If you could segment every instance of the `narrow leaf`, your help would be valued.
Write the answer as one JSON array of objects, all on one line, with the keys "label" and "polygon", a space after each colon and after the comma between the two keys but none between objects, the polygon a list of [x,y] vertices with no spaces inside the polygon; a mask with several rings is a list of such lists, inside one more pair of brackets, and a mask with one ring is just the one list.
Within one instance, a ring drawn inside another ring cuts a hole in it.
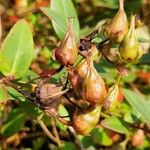
[{"label": "narrow leaf", "polygon": [[11,98],[7,91],[6,87],[2,84],[0,84],[0,102],[5,101]]},{"label": "narrow leaf", "polygon": [[57,35],[60,39],[64,39],[63,38],[66,32],[67,28],[67,20],[69,17],[73,17],[74,19],[73,26],[75,35],[76,35],[77,38],[79,34],[79,22],[76,11],[73,4],[71,0],[52,0],[51,3],[51,7],[43,7],[42,6],[41,11],[45,14],[52,20],[52,24]]},{"label": "narrow leaf", "polygon": [[103,125],[104,127],[117,132],[120,133],[124,134],[129,132],[127,126],[126,128],[126,123],[122,120],[121,119],[114,116],[112,117],[111,117],[104,119],[101,123],[102,127]]},{"label": "narrow leaf", "polygon": [[59,38],[62,39],[64,36],[66,32],[66,23],[64,18],[63,18],[56,12],[47,7],[43,7],[42,6],[41,11],[51,19],[52,19],[54,29]]},{"label": "narrow leaf", "polygon": [[42,117],[43,115],[43,111],[41,110],[34,104],[28,100],[20,102],[20,107],[24,113],[28,115],[30,117],[34,119],[36,119],[38,117]]},{"label": "narrow leaf", "polygon": [[150,111],[148,102],[140,95],[139,94],[127,89],[123,89],[123,92],[126,99],[129,103],[142,117],[146,123],[150,124]]},{"label": "narrow leaf", "polygon": [[28,24],[25,20],[20,20],[15,24],[9,33],[2,45],[0,52],[0,71],[6,76],[14,76],[15,78],[19,78],[23,76],[29,67],[33,58],[34,55],[33,50],[33,39],[31,30]]},{"label": "narrow leaf", "polygon": [[[75,8],[72,2],[72,0],[62,0],[64,1],[60,0],[51,0],[51,9],[57,12],[61,17],[65,19],[66,25],[65,23],[65,28],[67,28],[67,20],[69,17],[73,17],[75,18],[73,23],[74,31],[76,35],[77,38],[79,34],[79,22]],[[55,24],[52,25],[55,26]]]},{"label": "narrow leaf", "polygon": [[18,132],[23,126],[26,119],[25,113],[24,115],[20,110],[21,109],[16,109],[11,112],[10,113],[8,117],[8,119],[3,125],[1,129],[1,132],[3,136],[8,137]]}]

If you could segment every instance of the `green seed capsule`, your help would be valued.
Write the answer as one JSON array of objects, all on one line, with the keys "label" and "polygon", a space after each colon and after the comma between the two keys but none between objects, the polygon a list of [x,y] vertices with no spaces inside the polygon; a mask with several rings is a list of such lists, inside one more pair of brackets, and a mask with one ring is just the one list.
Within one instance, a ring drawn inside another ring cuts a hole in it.
[{"label": "green seed capsule", "polygon": [[98,122],[100,117],[101,107],[102,106],[97,106],[94,108],[88,109],[88,112],[87,110],[84,112],[83,112],[79,110],[76,111],[73,117],[72,123],[73,127],[78,134],[85,135],[91,132],[91,130],[95,127]]},{"label": "green seed capsule", "polygon": [[109,89],[108,94],[105,101],[104,105],[107,110],[109,111],[113,111],[116,107],[118,103],[118,101],[119,89],[118,84],[115,84]]},{"label": "green seed capsule", "polygon": [[136,35],[135,26],[135,16],[132,16],[131,19],[130,28],[128,32],[124,38],[124,39],[120,45],[119,50],[120,56],[123,62],[130,63],[137,63],[140,58],[141,58],[143,54],[143,50],[141,48],[138,40]]},{"label": "green seed capsule", "polygon": [[120,43],[121,42],[128,31],[128,22],[126,14],[124,10],[124,5],[123,0],[119,0],[120,6],[118,13],[116,15],[108,25],[106,29],[106,33],[110,41],[115,44],[118,43]]}]

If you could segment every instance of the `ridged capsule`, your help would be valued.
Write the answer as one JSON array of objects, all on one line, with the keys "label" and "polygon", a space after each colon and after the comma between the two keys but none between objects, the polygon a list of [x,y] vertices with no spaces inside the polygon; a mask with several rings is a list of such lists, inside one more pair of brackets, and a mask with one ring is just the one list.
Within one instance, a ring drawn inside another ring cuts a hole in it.
[{"label": "ridged capsule", "polygon": [[81,94],[82,98],[92,104],[103,104],[104,101],[106,97],[107,93],[107,92],[104,80],[102,78],[98,73],[94,67],[93,61],[91,57],[90,57],[87,59],[88,63],[88,69],[84,79],[83,80],[83,81],[81,85]]},{"label": "ridged capsule", "polygon": [[113,111],[116,107],[118,103],[119,92],[119,88],[118,84],[115,84],[109,89],[108,94],[105,101],[104,106],[108,111]]},{"label": "ridged capsule", "polygon": [[128,22],[126,14],[124,8],[124,2],[123,0],[119,0],[120,7],[119,10],[115,16],[112,20],[108,25],[106,29],[106,33],[108,37],[108,38],[111,42],[117,44],[115,43],[119,43],[121,42],[128,31]]},{"label": "ridged capsule", "polygon": [[[72,69],[68,70],[69,72],[69,79],[73,88],[74,89],[78,91],[80,91],[81,87],[81,83],[82,83],[88,71],[88,65],[87,58],[86,60],[85,58],[81,60],[77,65],[77,66]],[[92,60],[96,60],[97,58],[98,56],[99,58],[99,52],[95,45],[91,45],[93,46],[87,51],[92,55],[90,56]]]},{"label": "ridged capsule", "polygon": [[124,39],[121,43],[119,47],[119,50],[120,56],[123,62],[130,63],[137,63],[140,58],[141,58],[143,54],[143,50],[141,48],[138,40],[136,35],[135,26],[135,16],[131,16],[131,18],[130,27],[128,32],[124,38]]},{"label": "ridged capsule", "polygon": [[73,29],[73,19],[69,19],[68,23],[68,27],[67,32],[63,40],[59,46],[55,51],[54,54],[56,56],[54,56],[61,64],[65,66],[68,65],[72,65],[76,62],[78,54],[78,50],[77,45],[74,34]]},{"label": "ridged capsule", "polygon": [[95,127],[98,122],[100,117],[101,107],[102,106],[97,106],[94,108],[89,109],[84,112],[83,112],[80,110],[78,108],[73,116],[72,125],[74,129],[78,134],[85,135],[91,132],[91,130]]}]

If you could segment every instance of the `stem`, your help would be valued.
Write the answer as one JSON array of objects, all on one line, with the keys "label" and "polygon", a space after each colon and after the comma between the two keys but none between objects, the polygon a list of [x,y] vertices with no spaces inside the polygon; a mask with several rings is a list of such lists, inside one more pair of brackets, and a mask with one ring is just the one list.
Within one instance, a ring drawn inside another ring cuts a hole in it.
[{"label": "stem", "polygon": [[62,117],[57,114],[55,114],[52,112],[48,110],[44,110],[44,111],[48,116],[52,117],[52,116],[58,119],[58,121],[59,121],[63,124],[68,126],[72,126],[72,123],[69,121],[68,121]]},{"label": "stem", "polygon": [[62,145],[57,131],[56,125],[55,118],[52,118],[51,122],[53,130],[53,132],[55,136],[55,137],[57,140],[60,146]]},{"label": "stem", "polygon": [[119,10],[124,11],[124,0],[119,0]]},{"label": "stem", "polygon": [[57,140],[50,132],[42,120],[37,119],[38,122],[41,127],[46,135],[54,142],[60,147],[60,144],[58,140],[57,142]]},{"label": "stem", "polygon": [[39,9],[37,8],[32,8],[22,13],[17,15],[19,18],[23,18],[24,17],[30,13],[34,13],[39,11]]}]

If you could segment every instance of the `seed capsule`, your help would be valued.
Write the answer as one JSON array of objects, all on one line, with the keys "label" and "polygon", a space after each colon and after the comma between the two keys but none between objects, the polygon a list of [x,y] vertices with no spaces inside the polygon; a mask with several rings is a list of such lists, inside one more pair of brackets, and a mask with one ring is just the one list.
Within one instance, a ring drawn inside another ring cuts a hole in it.
[{"label": "seed capsule", "polygon": [[[82,59],[84,60],[81,60],[75,68],[71,69],[70,69],[68,73],[69,73],[69,79],[73,88],[79,92],[81,89],[81,84],[83,81],[88,71],[88,64],[87,59]],[[89,51],[91,54],[91,59],[95,60],[99,54],[97,49],[96,46],[93,45],[89,50]]]},{"label": "seed capsule", "polygon": [[119,0],[120,7],[119,10],[116,15],[113,19],[108,25],[106,29],[106,32],[108,37],[112,43],[120,43],[122,41],[128,30],[128,22],[126,14],[124,10],[124,2],[123,0]]},{"label": "seed capsule", "polygon": [[143,53],[142,49],[141,48],[138,40],[136,35],[135,26],[135,16],[132,16],[131,19],[130,28],[128,32],[124,38],[124,39],[120,45],[119,50],[120,56],[122,60],[123,61],[127,63],[135,63],[142,57]]},{"label": "seed capsule", "polygon": [[94,108],[88,109],[88,112],[86,109],[86,112],[83,112],[79,110],[76,111],[73,117],[72,124],[74,129],[78,134],[85,135],[91,132],[91,130],[95,127],[98,122],[100,117],[101,107],[102,106],[97,106]]},{"label": "seed capsule", "polygon": [[108,94],[106,98],[106,102],[105,100],[104,107],[109,111],[113,111],[116,107],[118,103],[119,89],[118,84],[115,84],[109,89]]},{"label": "seed capsule", "polygon": [[98,73],[94,67],[93,61],[91,57],[87,60],[88,62],[88,68],[85,78],[84,77],[81,87],[82,85],[81,90],[81,94],[82,98],[89,102],[89,103],[94,104],[95,102],[95,104],[99,103],[97,104],[101,104],[103,103],[107,93],[106,88],[104,81],[100,75]]},{"label": "seed capsule", "polygon": [[64,38],[59,47],[55,50],[55,54],[54,54],[56,59],[63,65],[65,66],[68,65],[72,65],[76,62],[78,53],[77,45],[73,31],[73,19],[69,19],[68,23],[68,27],[67,32]]}]

